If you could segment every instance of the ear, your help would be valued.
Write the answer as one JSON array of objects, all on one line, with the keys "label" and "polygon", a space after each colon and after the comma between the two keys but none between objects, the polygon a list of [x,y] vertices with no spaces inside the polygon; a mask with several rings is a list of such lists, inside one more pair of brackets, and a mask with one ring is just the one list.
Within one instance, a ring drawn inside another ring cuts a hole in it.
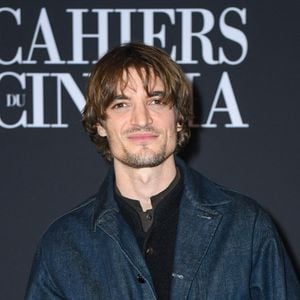
[{"label": "ear", "polygon": [[181,131],[183,127],[181,123],[177,122],[176,126],[177,132],[180,132]]},{"label": "ear", "polygon": [[98,122],[96,125],[98,134],[102,137],[106,137],[107,135],[106,129],[100,124]]}]

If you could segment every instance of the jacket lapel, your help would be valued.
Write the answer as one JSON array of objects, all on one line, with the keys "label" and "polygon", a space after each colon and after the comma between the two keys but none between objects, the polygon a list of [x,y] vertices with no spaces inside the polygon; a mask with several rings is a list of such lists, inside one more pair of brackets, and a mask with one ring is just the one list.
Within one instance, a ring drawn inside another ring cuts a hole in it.
[{"label": "jacket lapel", "polygon": [[[210,209],[198,209],[182,206],[180,211],[178,227],[173,271],[172,288],[172,299],[177,297],[180,293],[180,299],[185,299],[195,275],[201,264],[205,256],[214,237],[216,231],[222,219],[222,215],[217,213]],[[181,199],[185,202],[189,202],[185,199]]]},{"label": "jacket lapel", "polygon": [[217,186],[193,170],[185,166],[182,162],[177,160],[181,172],[184,176],[184,184],[185,186],[180,206],[179,220],[178,220],[176,244],[172,278],[172,282],[171,299],[186,299],[188,295],[192,282],[205,257],[214,238],[219,226],[221,226],[222,214],[215,209],[217,206],[226,204],[231,201]]},{"label": "jacket lapel", "polygon": [[151,282],[151,278],[150,274],[135,238],[130,227],[124,220],[120,213],[113,211],[107,211],[98,221],[98,226],[108,235],[114,240],[127,259],[134,267],[140,275],[147,278]]},{"label": "jacket lapel", "polygon": [[113,180],[114,182],[112,170],[101,186],[98,196],[98,206],[95,211],[94,218],[94,231],[100,228],[103,231],[114,240],[121,251],[129,262],[136,269],[138,274],[148,281],[153,288],[153,286],[150,274],[132,231],[129,225],[125,221],[121,215],[113,194],[114,187]]}]

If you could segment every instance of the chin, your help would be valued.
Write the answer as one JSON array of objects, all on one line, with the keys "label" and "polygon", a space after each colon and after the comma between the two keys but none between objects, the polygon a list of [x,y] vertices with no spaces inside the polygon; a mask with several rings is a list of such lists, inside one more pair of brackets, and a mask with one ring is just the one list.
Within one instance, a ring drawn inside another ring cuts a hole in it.
[{"label": "chin", "polygon": [[133,154],[128,155],[130,154],[125,155],[121,161],[128,166],[129,166],[133,168],[149,168],[158,166],[168,159],[173,153],[174,155],[174,151],[167,152],[165,151],[160,151],[156,153],[150,153],[144,154],[146,153],[140,154],[142,153]]}]

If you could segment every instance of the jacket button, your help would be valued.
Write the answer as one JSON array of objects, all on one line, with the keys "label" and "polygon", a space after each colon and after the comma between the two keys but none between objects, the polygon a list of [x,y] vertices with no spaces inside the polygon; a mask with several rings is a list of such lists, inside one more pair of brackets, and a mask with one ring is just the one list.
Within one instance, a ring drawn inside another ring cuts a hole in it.
[{"label": "jacket button", "polygon": [[154,254],[154,249],[151,247],[150,247],[146,249],[146,255],[151,256]]},{"label": "jacket button", "polygon": [[150,214],[146,214],[146,218],[148,221],[152,221],[152,217],[153,218],[151,214],[149,213]]},{"label": "jacket button", "polygon": [[138,282],[143,284],[144,283],[146,282],[144,278],[139,274],[138,273],[137,278]]}]

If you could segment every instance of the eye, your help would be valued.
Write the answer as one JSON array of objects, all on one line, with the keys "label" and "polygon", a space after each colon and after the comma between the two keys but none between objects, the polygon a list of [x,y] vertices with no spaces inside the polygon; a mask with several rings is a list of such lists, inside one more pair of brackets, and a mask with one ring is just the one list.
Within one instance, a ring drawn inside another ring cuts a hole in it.
[{"label": "eye", "polygon": [[129,105],[127,103],[123,102],[117,102],[119,103],[115,103],[115,104],[111,106],[111,109],[117,109],[115,110],[125,108]]},{"label": "eye", "polygon": [[153,105],[163,105],[164,104],[161,98],[154,98],[150,100],[150,104]]},{"label": "eye", "polygon": [[166,102],[164,98],[164,92],[162,91],[153,91],[150,95],[149,102],[147,102],[151,105],[163,105],[167,104],[164,102]]}]

